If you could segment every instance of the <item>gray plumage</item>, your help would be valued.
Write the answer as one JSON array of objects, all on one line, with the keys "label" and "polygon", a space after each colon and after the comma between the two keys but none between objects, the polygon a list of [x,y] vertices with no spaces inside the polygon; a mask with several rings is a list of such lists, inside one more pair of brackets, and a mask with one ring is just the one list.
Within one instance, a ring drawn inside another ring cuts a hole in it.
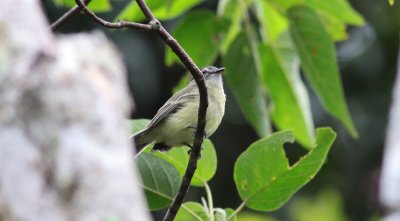
[{"label": "gray plumage", "polygon": [[[197,86],[193,78],[186,87],[179,91],[168,100],[158,111],[150,123],[145,129],[134,135],[134,138],[137,149],[139,150],[153,142],[155,143],[153,150],[159,150],[166,151],[175,146],[192,145],[197,124],[199,99],[199,94]],[[208,137],[215,132],[221,121],[225,110],[225,96],[221,74],[225,68],[218,68],[211,66],[202,69],[208,91],[208,97],[209,105],[207,110],[206,137]]]}]

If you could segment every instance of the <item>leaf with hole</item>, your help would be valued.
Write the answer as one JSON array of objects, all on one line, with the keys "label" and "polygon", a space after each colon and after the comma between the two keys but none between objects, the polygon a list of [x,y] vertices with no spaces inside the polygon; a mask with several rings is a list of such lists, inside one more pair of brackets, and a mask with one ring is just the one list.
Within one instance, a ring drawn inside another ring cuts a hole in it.
[{"label": "leaf with hole", "polygon": [[[191,185],[198,186],[204,186],[204,183],[209,181],[215,174],[217,166],[217,159],[216,152],[214,146],[210,140],[205,139],[202,146],[204,148],[201,152],[202,156],[199,160],[197,169],[192,180]],[[170,163],[175,166],[181,176],[183,176],[187,166],[188,160],[189,162],[189,157],[188,153],[189,149],[188,147],[177,147],[165,152],[156,152],[155,154],[160,157],[164,159]]]},{"label": "leaf with hole", "polygon": [[336,136],[334,132],[329,128],[321,128],[317,130],[317,135],[315,147],[311,151],[292,166],[290,167],[283,148],[283,144],[287,142],[293,142],[293,134],[287,131],[275,133],[271,136],[253,143],[245,152],[241,154],[235,164],[234,171],[234,178],[240,197],[245,203],[246,206],[252,209],[262,211],[272,211],[281,207],[289,200],[291,196],[314,177],[323,165],[330,148]]},{"label": "leaf with hole", "polygon": [[180,177],[178,172],[175,167],[165,160],[152,154],[148,153],[143,153],[135,158],[143,182],[143,186],[147,200],[150,210],[156,210],[164,208],[170,205],[177,192],[179,188],[180,182]]}]

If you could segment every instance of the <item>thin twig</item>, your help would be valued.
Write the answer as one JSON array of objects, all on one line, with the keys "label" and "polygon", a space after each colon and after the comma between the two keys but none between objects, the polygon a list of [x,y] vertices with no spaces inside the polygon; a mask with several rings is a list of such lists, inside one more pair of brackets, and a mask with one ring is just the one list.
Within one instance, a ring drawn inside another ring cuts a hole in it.
[{"label": "thin twig", "polygon": [[137,3],[146,17],[149,21],[149,24],[145,24],[123,21],[119,21],[115,23],[109,22],[97,16],[91,11],[86,6],[81,0],[75,0],[79,7],[91,18],[98,23],[108,28],[117,29],[125,27],[134,29],[147,30],[153,30],[165,41],[175,54],[179,57],[181,61],[190,72],[198,87],[200,100],[199,103],[198,122],[192,149],[188,164],[179,189],[177,194],[167,212],[166,216],[164,217],[164,221],[172,221],[175,217],[178,211],[181,206],[190,186],[191,181],[196,170],[198,161],[201,155],[201,146],[203,142],[206,122],[206,115],[208,104],[208,95],[202,72],[175,39],[169,34],[155,17],[144,1],[145,0],[136,0]]},{"label": "thin twig", "polygon": [[143,30],[151,30],[155,28],[151,25],[125,21],[120,20],[116,22],[110,22],[103,19],[99,17],[88,8],[87,7],[82,0],[75,0],[75,1],[85,14],[86,14],[96,22],[105,27],[112,29],[129,28]]},{"label": "thin twig", "polygon": [[[74,15],[80,12],[81,10],[80,6],[78,5],[75,6],[69,10],[54,22],[50,25],[52,31],[55,31],[60,27],[68,20]],[[91,0],[83,0],[84,4],[87,5],[89,4]]]}]

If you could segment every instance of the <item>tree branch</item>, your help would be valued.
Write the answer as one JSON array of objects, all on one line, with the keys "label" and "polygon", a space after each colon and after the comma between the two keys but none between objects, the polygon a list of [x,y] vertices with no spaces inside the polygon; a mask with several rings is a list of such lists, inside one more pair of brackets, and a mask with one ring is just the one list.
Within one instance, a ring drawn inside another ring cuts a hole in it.
[{"label": "tree branch", "polygon": [[195,137],[193,144],[192,150],[187,167],[180,186],[179,190],[167,212],[166,216],[164,218],[165,221],[172,221],[175,217],[189,189],[191,181],[196,170],[198,161],[201,155],[201,146],[203,142],[206,122],[206,115],[208,104],[208,95],[202,72],[175,39],[170,35],[156,18],[143,0],[135,0],[148,20],[150,24],[145,24],[123,21],[119,21],[115,23],[109,22],[102,19],[89,10],[81,0],[75,0],[79,7],[90,17],[99,24],[109,28],[116,29],[127,27],[128,28],[144,30],[152,30],[158,34],[179,58],[192,75],[198,87],[200,96],[198,116],[198,122]]},{"label": "tree branch", "polygon": [[112,29],[129,28],[143,30],[151,30],[155,28],[151,25],[125,21],[120,20],[117,22],[110,22],[103,19],[99,17],[88,8],[82,0],[74,0],[77,4],[85,14],[86,14],[96,22],[105,27]]},{"label": "tree branch", "polygon": [[[50,25],[52,31],[55,31],[60,27],[68,20],[74,15],[80,12],[81,11],[81,7],[78,5],[76,5],[64,14],[54,22]],[[84,4],[87,5],[89,4],[91,0],[83,0]]]},{"label": "tree branch", "polygon": [[136,1],[148,20],[150,21],[150,24],[158,25],[159,28],[155,30],[159,35],[169,46],[180,59],[185,66],[190,72],[194,79],[199,89],[200,99],[198,115],[198,123],[191,155],[177,195],[169,208],[165,217],[164,216],[164,221],[172,221],[175,217],[188,191],[192,179],[197,167],[197,162],[201,155],[201,146],[203,142],[206,120],[206,115],[208,104],[208,95],[207,90],[201,70],[197,66],[175,39],[168,33],[154,16],[144,1],[145,0],[136,0]]}]

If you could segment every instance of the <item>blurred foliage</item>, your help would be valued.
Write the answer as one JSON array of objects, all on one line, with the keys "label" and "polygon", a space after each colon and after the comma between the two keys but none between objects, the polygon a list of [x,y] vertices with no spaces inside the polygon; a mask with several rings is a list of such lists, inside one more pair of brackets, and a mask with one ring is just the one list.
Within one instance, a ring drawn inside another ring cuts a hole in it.
[{"label": "blurred foliage", "polygon": [[343,203],[341,197],[339,193],[333,189],[328,188],[321,191],[317,194],[315,198],[303,197],[299,197],[295,198],[290,206],[290,214],[293,220],[296,221],[325,220],[323,221],[347,221],[350,219],[346,215],[344,210]]}]

